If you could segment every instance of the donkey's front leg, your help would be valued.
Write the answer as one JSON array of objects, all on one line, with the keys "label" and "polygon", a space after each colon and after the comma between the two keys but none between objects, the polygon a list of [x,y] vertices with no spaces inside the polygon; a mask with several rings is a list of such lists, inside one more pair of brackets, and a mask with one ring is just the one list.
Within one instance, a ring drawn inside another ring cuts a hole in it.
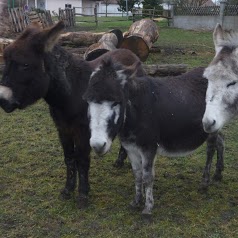
[{"label": "donkey's front leg", "polygon": [[144,210],[142,212],[143,217],[148,218],[150,218],[152,213],[152,211],[154,204],[153,191],[154,175],[155,177],[154,168],[154,164],[155,152],[146,152],[148,153],[143,153],[142,159],[143,175],[143,184],[145,191],[145,196],[146,198]]},{"label": "donkey's front leg", "polygon": [[214,180],[217,181],[221,181],[222,179],[222,172],[224,169],[224,136],[220,133],[219,132],[217,138],[216,142],[217,158],[216,168],[215,173],[213,177]]},{"label": "donkey's front leg", "polygon": [[140,154],[137,149],[134,149],[134,146],[130,148],[130,150],[127,150],[128,158],[131,164],[135,180],[135,196],[134,200],[130,203],[130,206],[133,208],[139,208],[142,201],[142,159]]},{"label": "donkey's front leg", "polygon": [[89,128],[80,128],[80,133],[77,133],[77,136],[79,136],[76,140],[77,167],[78,171],[79,179],[78,190],[79,194],[78,199],[78,206],[79,208],[83,208],[87,207],[88,203],[88,195],[90,188],[89,182],[89,178],[90,158],[90,154],[91,148],[89,143],[90,133],[88,129]]},{"label": "donkey's front leg", "polygon": [[[207,139],[207,147],[206,154],[207,152],[206,165],[204,169],[203,176],[203,177],[199,190],[201,192],[206,192],[210,182],[210,173],[213,157],[215,153],[216,149],[218,153],[217,156],[217,167],[216,174],[221,176],[221,172],[223,169],[223,153],[224,149],[223,142],[223,138],[221,134],[214,133],[216,134],[209,134],[208,138]],[[218,169],[221,167],[222,167],[220,170]]]},{"label": "donkey's front leg", "polygon": [[76,185],[77,171],[75,157],[74,146],[74,142],[71,136],[67,134],[65,134],[59,131],[59,135],[63,149],[64,153],[64,159],[66,166],[66,173],[67,175],[65,187],[61,192],[61,198],[66,199],[67,199],[71,198],[71,194],[75,189]]}]

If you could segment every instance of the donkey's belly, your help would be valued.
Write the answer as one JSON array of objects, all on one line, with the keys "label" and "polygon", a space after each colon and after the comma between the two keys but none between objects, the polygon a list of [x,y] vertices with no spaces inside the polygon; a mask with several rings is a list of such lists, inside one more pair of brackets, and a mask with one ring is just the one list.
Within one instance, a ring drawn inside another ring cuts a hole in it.
[{"label": "donkey's belly", "polygon": [[198,132],[191,135],[183,135],[171,138],[159,138],[161,139],[157,144],[158,148],[157,149],[157,153],[164,156],[172,157],[185,156],[192,153],[194,151],[203,144],[206,140],[208,136],[209,135],[202,131],[196,131]]},{"label": "donkey's belly", "polygon": [[175,151],[171,150],[170,150],[166,148],[162,145],[161,144],[157,144],[158,146],[157,150],[157,154],[164,156],[171,157],[179,157],[186,156],[194,152],[194,150],[182,150],[184,149],[179,150],[179,149]]}]

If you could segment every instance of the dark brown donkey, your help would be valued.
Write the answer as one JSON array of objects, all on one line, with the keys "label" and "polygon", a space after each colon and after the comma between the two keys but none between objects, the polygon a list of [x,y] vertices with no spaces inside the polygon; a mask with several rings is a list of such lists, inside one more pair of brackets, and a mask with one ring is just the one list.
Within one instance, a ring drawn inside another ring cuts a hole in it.
[{"label": "dark brown donkey", "polygon": [[[88,175],[90,164],[90,149],[89,140],[90,136],[89,125],[87,114],[88,106],[86,102],[82,100],[82,95],[86,90],[91,73],[96,70],[99,64],[106,55],[114,61],[129,66],[140,59],[128,50],[117,50],[109,52],[93,61],[89,62],[83,60],[76,56],[71,54],[57,44],[57,40],[64,27],[64,23],[60,22],[49,29],[42,30],[37,26],[32,26],[24,31],[22,35],[13,43],[6,48],[4,52],[5,67],[0,87],[0,106],[7,112],[11,112],[17,109],[23,109],[42,98],[48,103],[51,115],[55,123],[63,149],[65,162],[67,169],[67,176],[65,188],[61,192],[62,197],[67,199],[71,197],[71,193],[75,190],[77,179],[77,172],[79,176],[79,186],[78,184],[79,196],[78,201],[79,207],[85,206],[88,201],[89,185]],[[144,74],[142,67],[139,74]]]}]

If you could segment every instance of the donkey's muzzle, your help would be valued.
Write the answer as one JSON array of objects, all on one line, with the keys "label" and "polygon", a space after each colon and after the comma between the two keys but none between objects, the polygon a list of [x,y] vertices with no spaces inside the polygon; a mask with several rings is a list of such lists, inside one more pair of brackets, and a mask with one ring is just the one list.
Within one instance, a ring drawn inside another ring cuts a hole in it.
[{"label": "donkey's muzzle", "polygon": [[212,120],[203,120],[203,125],[204,131],[208,133],[212,133],[216,131],[216,120],[214,119],[210,119]]},{"label": "donkey's muzzle", "polygon": [[104,141],[100,142],[94,143],[96,142],[92,143],[90,143],[90,144],[92,148],[95,152],[95,153],[99,155],[103,155],[108,151],[104,150],[106,149],[106,142],[102,142]]},{"label": "donkey's muzzle", "polygon": [[19,107],[19,102],[16,101],[12,102],[4,99],[0,99],[0,105],[6,113],[10,113],[12,112]]}]

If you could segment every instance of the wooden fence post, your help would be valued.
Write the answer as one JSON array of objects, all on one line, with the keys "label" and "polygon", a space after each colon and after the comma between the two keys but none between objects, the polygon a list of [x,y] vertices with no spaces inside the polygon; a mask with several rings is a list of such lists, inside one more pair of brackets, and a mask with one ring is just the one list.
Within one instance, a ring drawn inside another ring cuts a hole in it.
[{"label": "wooden fence post", "polygon": [[96,27],[98,27],[98,23],[97,14],[97,7],[95,7],[94,10],[95,19]]},{"label": "wooden fence post", "polygon": [[74,6],[73,8],[73,26],[77,25],[76,24],[76,10]]}]

